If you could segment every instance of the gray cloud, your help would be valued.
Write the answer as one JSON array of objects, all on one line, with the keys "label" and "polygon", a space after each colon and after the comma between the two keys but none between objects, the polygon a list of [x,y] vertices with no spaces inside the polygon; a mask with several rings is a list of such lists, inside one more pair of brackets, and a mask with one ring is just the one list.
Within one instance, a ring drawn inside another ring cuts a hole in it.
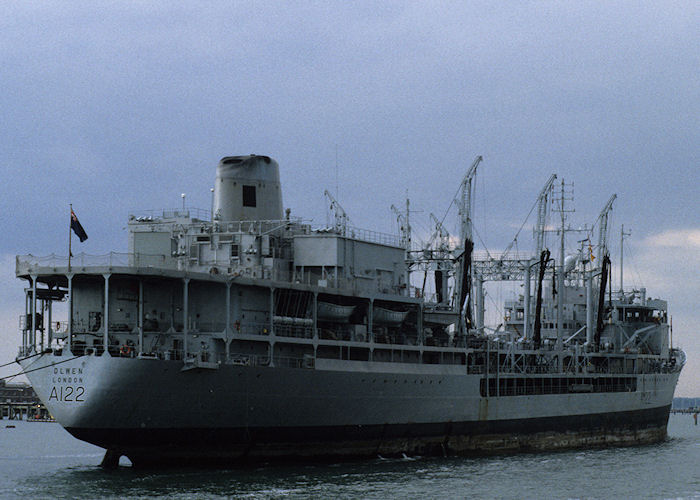
[{"label": "gray cloud", "polygon": [[[222,155],[251,153],[270,154],[280,161],[286,202],[296,214],[324,222],[323,189],[335,185],[335,151],[338,146],[340,201],[358,225],[387,231],[392,227],[388,206],[401,202],[407,189],[419,218],[444,211],[470,161],[479,153],[486,158],[478,178],[476,223],[488,246],[504,248],[552,171],[576,184],[577,221],[592,220],[613,191],[619,195],[614,218],[634,229],[636,238],[700,226],[697,208],[699,122],[700,6],[695,2],[520,3],[462,2],[432,4],[397,2],[312,3],[292,6],[271,2],[146,3],[6,2],[0,9],[0,64],[4,71],[0,107],[1,209],[7,216],[0,253],[65,253],[68,203],[72,203],[91,238],[79,249],[94,254],[126,250],[126,234],[122,229],[129,210],[178,206],[183,191],[192,205],[207,208],[215,164]],[[672,306],[682,310],[691,298],[674,295]],[[11,318],[3,321],[3,333],[14,328]]]}]

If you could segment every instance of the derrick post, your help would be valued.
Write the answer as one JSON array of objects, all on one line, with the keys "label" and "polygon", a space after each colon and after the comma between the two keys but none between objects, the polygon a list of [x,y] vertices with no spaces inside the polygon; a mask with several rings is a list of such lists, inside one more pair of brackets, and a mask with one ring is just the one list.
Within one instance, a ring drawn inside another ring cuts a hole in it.
[{"label": "derrick post", "polygon": [[143,351],[143,346],[144,324],[143,326],[144,312],[143,281],[140,277],[138,281],[139,286],[138,307],[137,319],[138,325],[138,352],[140,355]]},{"label": "derrick post", "polygon": [[525,273],[524,280],[524,304],[523,327],[523,337],[526,341],[528,339],[530,332],[530,307],[531,297],[530,299],[531,285],[530,271],[531,269],[531,260],[528,260],[525,266],[524,273]]},{"label": "derrick post", "polygon": [[188,278],[183,278],[183,358],[186,363],[188,356],[188,344],[187,340],[189,315],[188,307],[189,297],[189,291],[188,291],[190,279]]},{"label": "derrick post", "polygon": [[275,335],[274,326],[274,311],[275,313],[274,304],[274,293],[275,289],[272,287],[270,287],[269,306],[269,322],[268,326],[271,337]]},{"label": "derrick post", "polygon": [[111,274],[106,272],[103,276],[105,281],[104,292],[104,311],[103,315],[104,319],[104,327],[103,342],[104,354],[109,355],[109,291],[109,281]]},{"label": "derrick post", "polygon": [[30,340],[31,346],[36,352],[36,295],[36,291],[37,275],[31,275],[32,283],[31,313],[31,319]]},{"label": "derrick post", "polygon": [[314,291],[313,294],[312,320],[313,321],[312,326],[312,333],[314,341],[318,340],[317,310],[318,304],[318,292]]},{"label": "derrick post", "polygon": [[478,303],[476,311],[476,326],[477,330],[484,334],[484,314],[485,310],[484,303],[483,276],[480,274],[476,276],[476,299]]},{"label": "derrick post", "polygon": [[592,345],[594,341],[595,329],[593,321],[593,271],[589,271],[585,279],[586,285],[586,342],[588,345]]},{"label": "derrick post", "polygon": [[51,349],[52,339],[53,341],[52,319],[52,307],[53,301],[49,299],[47,304],[48,304],[47,312],[48,314],[48,324],[47,347]]},{"label": "derrick post", "polygon": [[373,304],[374,300],[375,299],[371,298],[369,300],[369,304],[367,320],[368,324],[368,338],[369,336],[371,342],[373,343],[375,339],[374,340],[373,323]]},{"label": "derrick post", "polygon": [[231,329],[230,325],[231,315],[231,280],[226,280],[225,309],[225,351],[226,361],[230,360]]},{"label": "derrick post", "polygon": [[73,319],[73,289],[72,285],[73,277],[73,273],[67,274],[68,286],[68,322],[67,326],[68,344],[68,348],[72,353],[72,341]]}]

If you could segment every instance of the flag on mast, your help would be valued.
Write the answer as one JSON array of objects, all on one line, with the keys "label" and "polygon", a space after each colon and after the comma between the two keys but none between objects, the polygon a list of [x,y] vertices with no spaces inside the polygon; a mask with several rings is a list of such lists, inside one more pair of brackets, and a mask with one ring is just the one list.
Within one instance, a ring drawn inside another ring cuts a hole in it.
[{"label": "flag on mast", "polygon": [[71,213],[70,218],[71,216],[70,226],[71,228],[79,238],[80,242],[82,242],[89,238],[88,236],[83,228],[74,212],[71,207]]}]

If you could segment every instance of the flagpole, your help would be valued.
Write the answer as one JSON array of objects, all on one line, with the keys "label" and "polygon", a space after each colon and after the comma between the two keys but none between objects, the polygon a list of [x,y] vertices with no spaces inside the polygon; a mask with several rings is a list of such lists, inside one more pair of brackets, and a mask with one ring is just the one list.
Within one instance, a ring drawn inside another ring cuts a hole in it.
[{"label": "flagpole", "polygon": [[69,242],[68,263],[68,272],[72,271],[71,270],[71,258],[72,254],[71,250],[72,240],[72,227],[71,229],[72,215],[73,211],[72,210],[72,204],[69,204],[70,208],[69,221]]}]

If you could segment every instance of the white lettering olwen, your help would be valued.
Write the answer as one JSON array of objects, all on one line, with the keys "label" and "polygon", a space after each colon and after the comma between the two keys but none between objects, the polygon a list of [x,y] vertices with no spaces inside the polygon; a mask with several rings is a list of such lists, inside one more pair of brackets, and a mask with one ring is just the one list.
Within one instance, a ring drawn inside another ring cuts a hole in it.
[{"label": "white lettering olwen", "polygon": [[64,375],[82,375],[83,373],[83,369],[81,368],[54,368],[54,374],[57,375],[57,374]]}]

